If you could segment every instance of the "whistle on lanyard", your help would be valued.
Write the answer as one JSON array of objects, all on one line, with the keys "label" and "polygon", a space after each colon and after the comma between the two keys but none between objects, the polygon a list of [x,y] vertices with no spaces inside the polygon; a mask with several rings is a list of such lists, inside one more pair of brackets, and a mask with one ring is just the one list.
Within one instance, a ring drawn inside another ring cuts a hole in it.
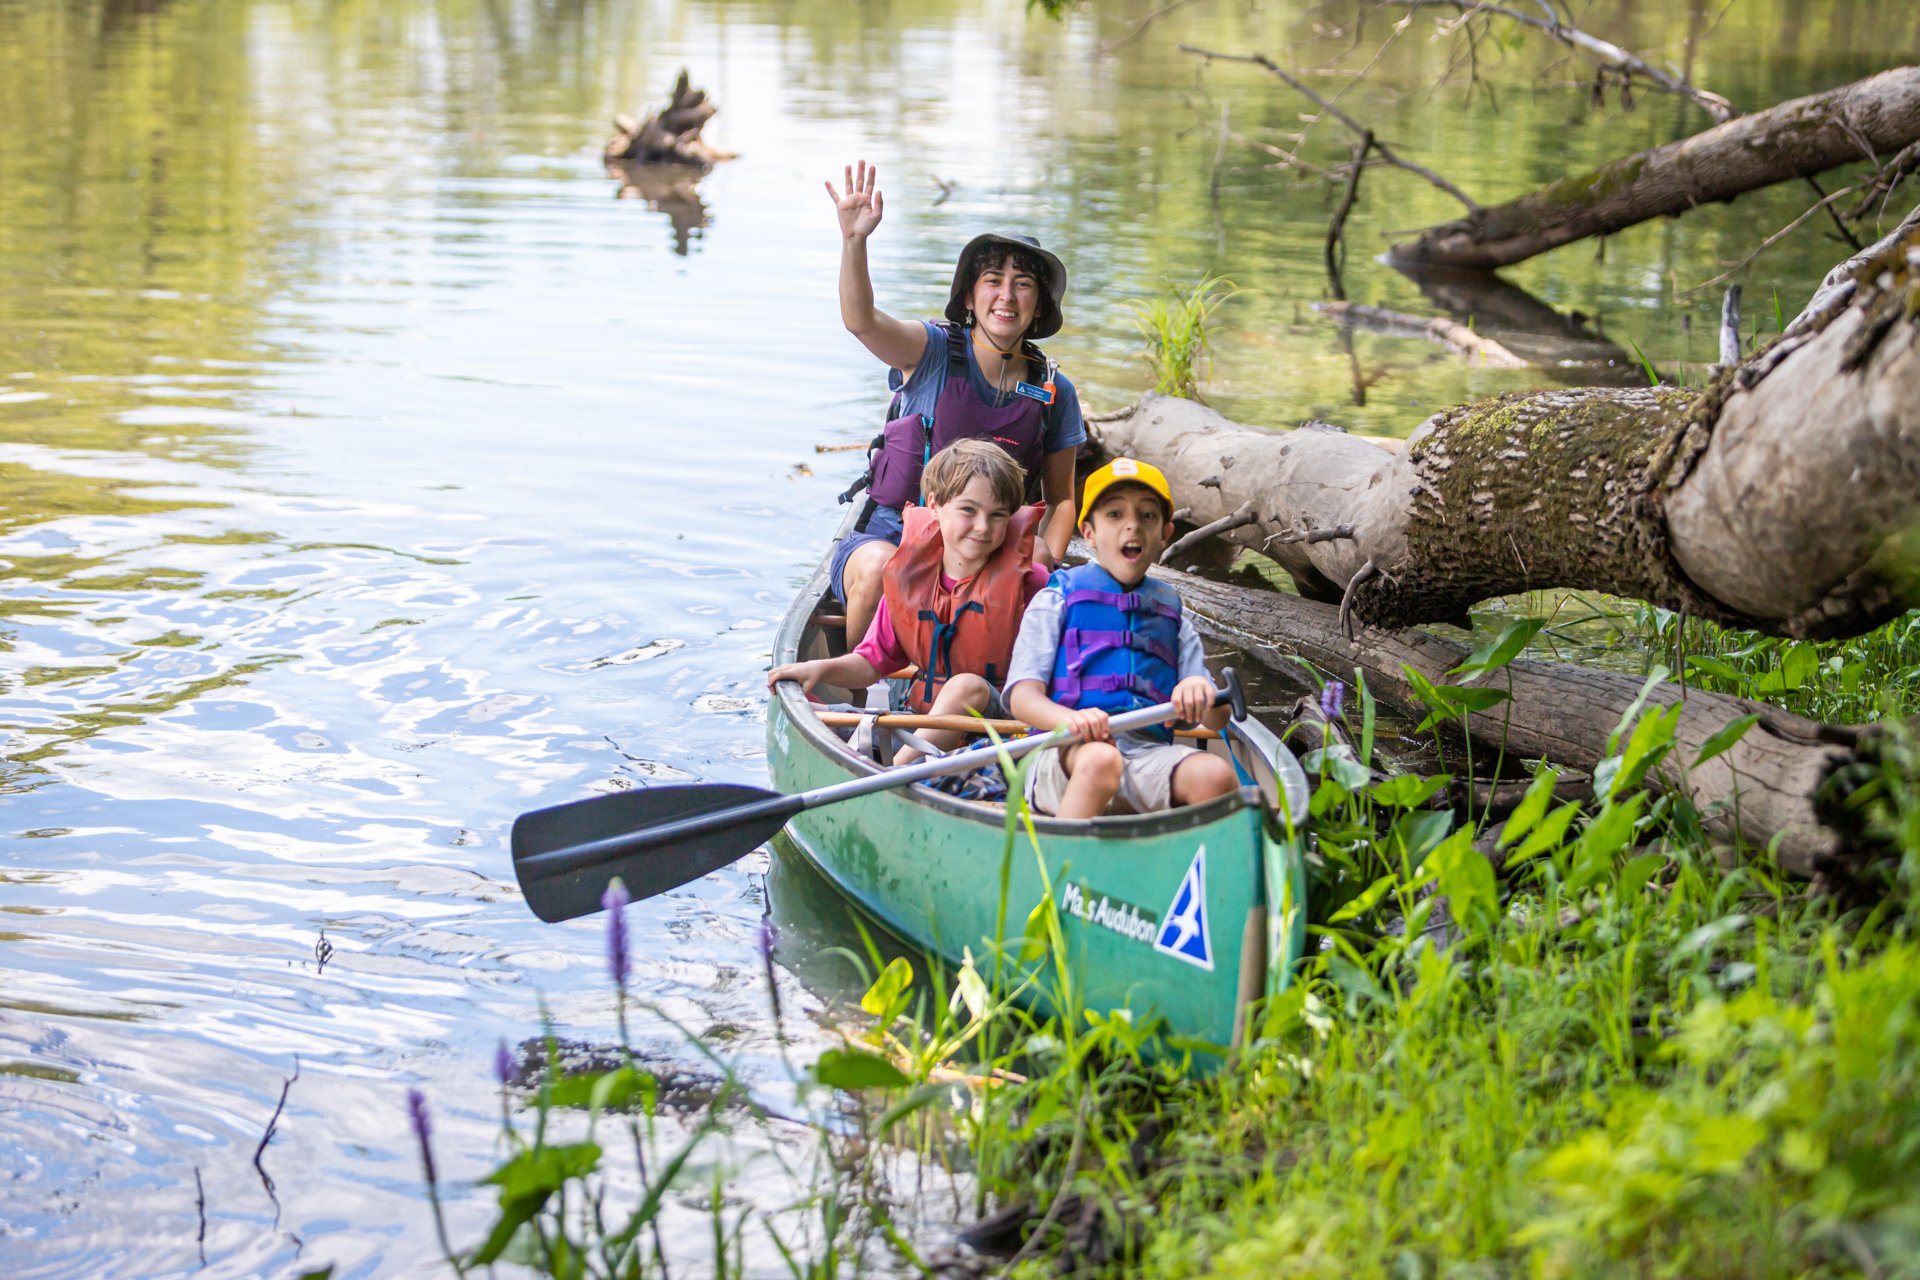
[{"label": "whistle on lanyard", "polygon": [[1057,393],[1054,377],[1058,364],[1049,356],[1045,361],[1044,382],[1038,386],[1025,382],[1016,383],[1015,393],[1047,405],[1053,405]]}]

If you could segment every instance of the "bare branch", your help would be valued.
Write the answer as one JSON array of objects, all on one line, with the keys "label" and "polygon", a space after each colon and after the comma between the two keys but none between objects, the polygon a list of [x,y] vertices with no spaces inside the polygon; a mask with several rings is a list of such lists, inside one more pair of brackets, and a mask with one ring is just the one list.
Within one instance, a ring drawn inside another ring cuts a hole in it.
[{"label": "bare branch", "polygon": [[1374,145],[1374,136],[1370,130],[1365,132],[1353,151],[1347,184],[1341,202],[1330,223],[1325,246],[1325,257],[1331,291],[1336,299],[1345,300],[1343,271],[1345,260],[1344,223],[1357,201],[1359,185],[1367,155]]},{"label": "bare branch", "polygon": [[[1210,60],[1248,63],[1261,67],[1304,96],[1361,138],[1372,137],[1371,132],[1331,102],[1261,54],[1241,55],[1224,53],[1181,44],[1179,50]],[[1386,162],[1415,174],[1461,202],[1471,212],[1477,212],[1482,206],[1448,180],[1431,170],[1399,157],[1387,144],[1375,137],[1371,147]]]},{"label": "bare branch", "polygon": [[1687,297],[1724,282],[1750,264],[1768,248],[1790,233],[1812,216],[1839,198],[1852,192],[1856,189],[1852,186],[1841,188],[1826,196],[1803,212],[1787,225],[1768,237],[1742,260],[1726,271],[1715,277],[1700,284],[1678,292],[1677,297]]},{"label": "bare branch", "polygon": [[1496,15],[1542,31],[1600,64],[1621,74],[1624,82],[1637,76],[1662,90],[1682,96],[1700,106],[1719,124],[1740,114],[1723,96],[1702,90],[1679,78],[1654,66],[1618,46],[1583,31],[1542,5],[1548,15],[1545,19],[1499,5],[1472,0],[1382,0],[1387,5],[1405,8],[1449,8],[1458,12],[1462,20],[1478,15]]},{"label": "bare branch", "polygon": [[1194,0],[1174,0],[1170,4],[1143,17],[1136,22],[1129,34],[1102,46],[1100,52],[1104,55],[1111,55],[1140,39],[1155,22],[1194,2]]},{"label": "bare branch", "polygon": [[1297,521],[1293,526],[1269,537],[1262,544],[1263,551],[1277,545],[1289,545],[1299,543],[1312,544],[1343,539],[1351,539],[1355,537],[1356,526],[1350,523],[1326,528],[1313,529]]},{"label": "bare branch", "polygon": [[1191,531],[1168,546],[1161,558],[1161,564],[1170,564],[1178,554],[1199,543],[1217,535],[1260,520],[1253,503],[1247,503],[1228,515]]}]

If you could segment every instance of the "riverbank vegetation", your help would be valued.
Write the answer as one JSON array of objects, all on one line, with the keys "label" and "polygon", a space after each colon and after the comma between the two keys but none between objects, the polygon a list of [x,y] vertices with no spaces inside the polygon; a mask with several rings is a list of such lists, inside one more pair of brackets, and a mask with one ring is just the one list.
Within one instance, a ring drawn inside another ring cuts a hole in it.
[{"label": "riverbank vegetation", "polygon": [[[1689,636],[1692,670],[1748,697],[1766,690],[1817,710],[1854,688],[1889,725],[1879,776],[1854,794],[1885,857],[1851,894],[1808,895],[1752,849],[1737,857],[1709,840],[1682,787],[1646,788],[1704,763],[1676,754],[1670,714],[1648,705],[1623,720],[1588,801],[1555,799],[1556,770],[1538,765],[1522,800],[1500,813],[1454,810],[1443,778],[1375,772],[1376,707],[1366,688],[1329,684],[1318,703],[1357,745],[1344,752],[1330,727],[1313,753],[1311,954],[1229,1062],[1160,1043],[1147,1021],[1079,1008],[1053,903],[1006,903],[1006,929],[957,970],[884,955],[862,929],[866,995],[842,1018],[847,1044],[794,1071],[818,1134],[816,1156],[794,1174],[808,1194],[775,1208],[732,1205],[703,1149],[731,1127],[776,1124],[711,1047],[716,1082],[698,1107],[670,1106],[659,1080],[622,1047],[567,1075],[552,1027],[534,1060],[501,1054],[504,1160],[492,1176],[500,1211],[486,1240],[448,1245],[463,1269],[507,1259],[551,1275],[741,1274],[756,1248],[797,1277],[863,1273],[1153,1275],[1903,1275],[1920,1252],[1920,748],[1903,728],[1917,614],[1860,640],[1805,649],[1710,631]],[[668,1196],[709,1203],[714,1240],[703,1256],[666,1260],[656,1221]],[[965,1191],[963,1219],[919,1239],[896,1223],[930,1216],[914,1191],[927,1169]],[[627,947],[618,894],[608,903],[614,1000],[625,1027]],[[1537,623],[1519,621],[1479,651],[1482,674],[1496,674]],[[1435,686],[1425,699],[1432,730],[1465,713],[1457,688]],[[1019,809],[1010,814],[1004,859],[1034,856]],[[1650,642],[1671,644],[1674,620],[1642,613]],[[414,1124],[429,1154],[425,1100],[414,1101]],[[771,999],[775,941],[763,945]]]}]

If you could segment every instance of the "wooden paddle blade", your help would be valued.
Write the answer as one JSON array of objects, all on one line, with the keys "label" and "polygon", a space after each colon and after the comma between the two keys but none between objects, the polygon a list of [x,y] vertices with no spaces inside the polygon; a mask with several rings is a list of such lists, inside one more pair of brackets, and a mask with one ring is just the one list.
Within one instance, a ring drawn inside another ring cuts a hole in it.
[{"label": "wooden paddle blade", "polygon": [[542,855],[623,836],[643,837],[647,830],[706,814],[782,799],[777,793],[740,784],[700,784],[644,788],[608,794],[526,813],[514,822],[511,844],[516,873],[527,904],[543,922],[559,922],[598,912],[609,883],[617,875],[635,901],[681,886],[735,860],[765,843],[784,826],[785,814],[753,818],[664,846],[624,854],[616,848],[586,865],[557,870]]}]

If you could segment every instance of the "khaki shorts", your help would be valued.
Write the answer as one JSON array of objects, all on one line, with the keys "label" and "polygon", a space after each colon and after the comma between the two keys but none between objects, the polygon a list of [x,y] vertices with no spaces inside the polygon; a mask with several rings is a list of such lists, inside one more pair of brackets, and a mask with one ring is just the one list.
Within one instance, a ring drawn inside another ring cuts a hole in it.
[{"label": "khaki shorts", "polygon": [[[1198,750],[1192,746],[1168,744],[1122,734],[1119,739],[1125,763],[1119,791],[1109,813],[1142,813],[1173,808],[1171,793],[1173,775],[1178,766]],[[1027,781],[1027,800],[1034,809],[1047,815],[1057,811],[1070,780],[1063,762],[1067,748],[1042,751],[1030,770]]]}]

